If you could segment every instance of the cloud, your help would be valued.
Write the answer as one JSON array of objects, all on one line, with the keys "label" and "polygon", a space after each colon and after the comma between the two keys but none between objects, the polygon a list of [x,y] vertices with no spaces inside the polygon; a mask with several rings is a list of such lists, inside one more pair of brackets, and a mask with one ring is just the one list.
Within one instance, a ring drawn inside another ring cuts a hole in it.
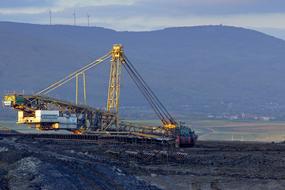
[{"label": "cloud", "polygon": [[[201,25],[221,25],[219,24],[227,25],[244,27],[249,28],[256,28],[260,27],[267,28],[283,28],[285,17],[285,13],[279,14],[253,14],[241,15],[220,16],[198,16],[194,15],[185,17],[173,17],[169,16],[157,17],[154,18],[150,16],[146,17],[147,16],[140,17],[140,16],[121,19],[115,20],[110,17],[102,19],[98,19],[94,18],[93,20],[97,25],[111,28],[122,31],[123,30],[139,31],[160,29],[170,27],[192,26]],[[83,25],[86,23],[85,18],[81,18],[81,22]]]},{"label": "cloud", "polygon": [[282,19],[284,21],[285,4],[285,0],[192,0],[101,0],[0,0],[0,20],[16,21],[21,22],[28,22],[44,24],[49,23],[49,17],[48,13],[51,9],[53,13],[53,24],[73,24],[73,12],[76,11],[77,21],[78,25],[86,25],[87,21],[86,14],[92,15],[90,20],[92,25],[107,27],[119,30],[148,30],[174,26],[202,25],[205,24],[223,24],[239,26],[256,27],[283,27]]},{"label": "cloud", "polygon": [[43,13],[49,10],[48,8],[31,7],[20,8],[16,7],[18,8],[0,8],[0,14],[5,15],[16,15],[27,14],[31,14],[33,15]]},{"label": "cloud", "polygon": [[60,0],[56,1],[55,5],[61,7],[67,7],[65,8],[72,7],[81,7],[98,6],[107,6],[114,5],[130,5],[134,3],[134,0]]},{"label": "cloud", "polygon": [[25,13],[30,14],[36,11],[29,11],[29,10],[38,8],[42,10],[45,9],[53,9],[53,11],[63,11],[70,8],[99,7],[108,7],[125,6],[140,13],[142,10],[146,12],[150,11],[150,13],[155,14],[165,14],[169,13],[184,14],[206,14],[217,15],[230,14],[253,13],[270,13],[285,12],[285,1],[283,0],[211,0],[139,0],[0,0],[1,14],[16,14],[18,10],[20,14]]},{"label": "cloud", "polygon": [[1,0],[0,5],[0,14],[5,14],[10,15],[21,14],[19,15],[26,14],[38,14],[46,12],[50,10],[54,12],[58,12],[66,10],[71,8],[76,9],[84,7],[106,6],[123,5],[131,5],[133,4],[135,0]]},{"label": "cloud", "polygon": [[188,14],[205,15],[228,15],[237,14],[260,13],[270,13],[285,12],[285,1],[283,0],[223,0],[175,0],[177,1],[169,0],[138,0],[135,6],[140,7],[146,7],[150,9],[154,9],[158,10],[158,14],[161,13],[159,10],[164,10],[164,14],[176,12],[176,14],[183,14],[190,15]]},{"label": "cloud", "polygon": [[35,7],[45,7],[53,5],[56,1],[57,0],[1,0],[0,3],[0,7],[3,8],[26,8]]}]

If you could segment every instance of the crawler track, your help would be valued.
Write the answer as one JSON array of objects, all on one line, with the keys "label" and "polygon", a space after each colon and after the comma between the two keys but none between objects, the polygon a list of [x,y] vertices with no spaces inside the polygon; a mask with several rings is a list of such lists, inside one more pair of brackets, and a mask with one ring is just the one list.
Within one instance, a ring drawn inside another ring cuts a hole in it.
[{"label": "crawler track", "polygon": [[108,133],[86,134],[59,134],[37,133],[20,133],[15,131],[3,130],[1,131],[0,132],[0,137],[19,137],[37,139],[56,140],[58,141],[63,140],[84,141],[94,142],[95,143],[106,140],[108,141],[115,142],[135,143],[142,144],[156,144],[165,145],[169,145],[173,142],[171,140],[157,139],[149,138],[145,138],[133,135],[130,133],[125,132],[125,133],[120,132],[116,133],[117,132]]}]

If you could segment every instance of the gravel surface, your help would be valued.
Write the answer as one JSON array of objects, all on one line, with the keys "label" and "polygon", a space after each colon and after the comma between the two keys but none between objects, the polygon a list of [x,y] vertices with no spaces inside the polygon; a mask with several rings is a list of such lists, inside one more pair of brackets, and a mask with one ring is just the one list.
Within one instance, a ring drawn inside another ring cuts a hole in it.
[{"label": "gravel surface", "polygon": [[66,189],[70,190],[75,189],[254,189],[285,189],[285,143],[224,142],[212,141],[201,141],[193,148],[176,149],[172,147],[164,147],[157,145],[148,145],[117,143],[106,141],[98,143],[82,142],[66,140],[58,141],[10,137],[0,139],[0,190],[13,189],[17,190],[34,189]]},{"label": "gravel surface", "polygon": [[149,185],[143,181],[138,179],[134,176],[125,173],[114,165],[105,163],[103,159],[94,155],[94,157],[80,151],[71,150],[73,146],[79,147],[81,145],[77,143],[75,145],[51,144],[48,142],[18,139],[12,138],[6,138],[1,140],[0,141],[0,150],[7,150],[0,152],[0,189],[24,190],[26,189],[30,190],[35,189],[60,190],[69,189],[67,190],[84,189],[147,189],[159,189],[151,185]]}]

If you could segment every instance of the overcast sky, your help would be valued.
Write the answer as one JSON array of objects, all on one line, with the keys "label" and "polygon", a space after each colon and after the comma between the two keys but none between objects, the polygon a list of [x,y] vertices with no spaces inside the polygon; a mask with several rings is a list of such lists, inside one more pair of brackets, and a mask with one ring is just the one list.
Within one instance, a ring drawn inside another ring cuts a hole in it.
[{"label": "overcast sky", "polygon": [[76,16],[76,21],[77,25],[87,25],[87,14],[90,14],[90,25],[95,26],[100,26],[110,28],[117,30],[129,30],[133,31],[158,29],[167,27],[178,26],[185,26],[219,24],[239,26],[251,28],[274,28],[285,29],[285,0],[0,0],[0,21],[6,21],[23,22],[45,24],[49,24],[49,10],[52,10],[52,24],[73,24],[73,13],[75,10]]}]

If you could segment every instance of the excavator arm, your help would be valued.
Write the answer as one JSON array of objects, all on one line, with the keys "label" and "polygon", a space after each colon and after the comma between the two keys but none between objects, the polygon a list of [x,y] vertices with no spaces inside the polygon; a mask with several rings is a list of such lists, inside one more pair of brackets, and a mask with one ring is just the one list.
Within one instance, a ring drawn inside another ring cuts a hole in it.
[{"label": "excavator arm", "polygon": [[153,91],[145,81],[131,62],[126,56],[125,54],[122,54],[123,60],[122,58],[123,61],[121,62],[123,66],[142,94],[155,112],[158,117],[161,121],[163,125],[164,129],[169,130],[174,129],[176,128],[178,124],[155,94]]},{"label": "excavator arm", "polygon": [[114,46],[113,49],[113,53],[114,51],[114,47],[120,47],[119,50],[117,48],[117,54],[119,58],[117,58],[121,64],[125,69],[138,88],[150,105],[155,112],[158,117],[161,121],[163,125],[163,128],[165,131],[176,139],[176,145],[181,146],[192,146],[194,145],[196,141],[198,136],[190,128],[185,125],[181,123],[178,123],[172,116],[153,91],[145,81],[131,62],[126,56],[123,51],[121,44],[120,46]]}]

